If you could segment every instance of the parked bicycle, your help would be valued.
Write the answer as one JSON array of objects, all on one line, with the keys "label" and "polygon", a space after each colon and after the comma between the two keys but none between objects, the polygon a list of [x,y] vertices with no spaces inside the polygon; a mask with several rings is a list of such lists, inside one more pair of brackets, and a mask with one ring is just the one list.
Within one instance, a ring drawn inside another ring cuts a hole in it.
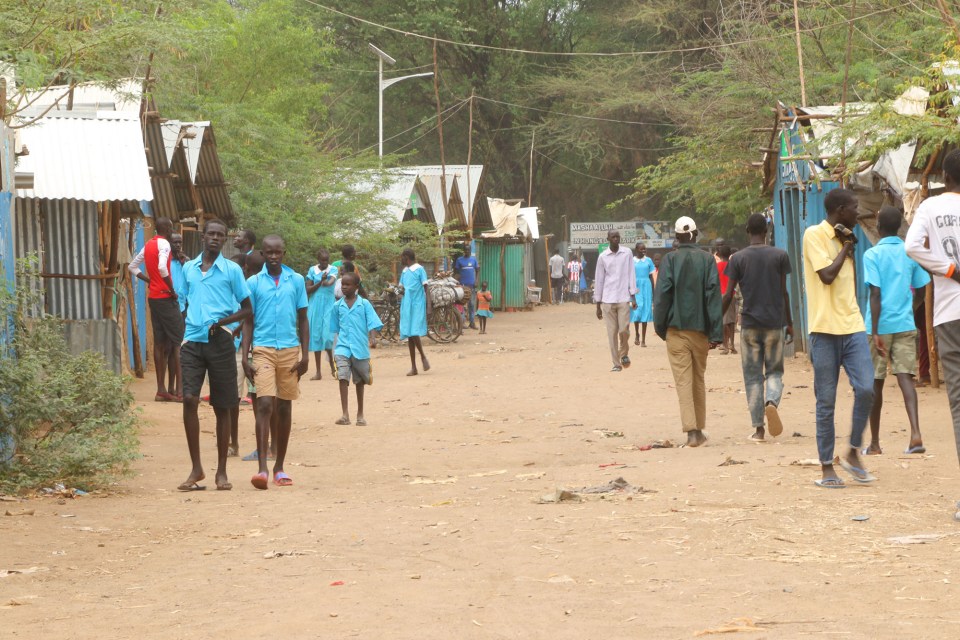
[{"label": "parked bicycle", "polygon": [[[433,309],[428,321],[428,337],[436,343],[453,343],[462,335],[463,329],[461,314],[454,304],[447,301],[451,298],[445,292],[438,295],[432,295]],[[381,294],[379,300],[372,300],[371,303],[383,324],[380,334],[382,340],[393,342],[399,341],[400,299],[402,294],[398,286],[387,286]],[[441,284],[440,287],[447,288],[447,284]]]},{"label": "parked bicycle", "polygon": [[373,300],[371,303],[384,326],[380,331],[381,339],[393,342],[399,341],[399,303],[400,295],[399,288],[395,286],[388,286],[382,292],[379,300]]}]

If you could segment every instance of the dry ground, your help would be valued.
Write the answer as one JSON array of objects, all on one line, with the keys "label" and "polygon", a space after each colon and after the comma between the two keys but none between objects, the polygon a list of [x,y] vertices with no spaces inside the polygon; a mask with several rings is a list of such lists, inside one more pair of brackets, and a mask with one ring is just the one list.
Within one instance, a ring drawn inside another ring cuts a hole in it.
[{"label": "dry ground", "polygon": [[[816,469],[789,463],[815,456],[812,375],[804,359],[788,361],[783,411],[786,433],[774,443],[752,444],[737,357],[711,354],[708,368],[710,444],[702,449],[638,449],[656,439],[683,439],[664,346],[651,332],[650,348],[632,350],[635,366],[620,374],[610,374],[604,332],[589,306],[570,305],[495,316],[484,339],[471,331],[453,346],[427,345],[434,370],[417,378],[406,378],[406,349],[394,347],[376,351],[376,384],[368,391],[368,428],[339,427],[335,381],[302,381],[287,468],[296,486],[257,492],[247,482],[255,465],[231,459],[232,492],[213,491],[214,446],[211,410],[202,408],[208,491],[182,494],[174,490],[189,470],[178,406],[153,403],[149,380],[134,386],[143,410],[142,461],[115,493],[62,501],[49,497],[0,505],[13,513],[34,509],[35,515],[0,517],[0,569],[39,569],[0,578],[0,636],[7,638],[464,638],[689,638],[704,630],[757,625],[733,637],[960,638],[954,570],[960,526],[951,519],[959,474],[944,391],[921,390],[921,418],[929,455],[905,457],[905,419],[894,381],[887,388],[883,456],[869,460],[880,483],[834,491],[815,488]],[[582,503],[537,504],[545,493],[606,483],[620,476],[652,493],[587,497]],[[242,450],[253,448],[251,411],[241,415]],[[939,533],[927,544],[894,544],[890,537]],[[844,388],[838,412],[846,435],[851,399]],[[728,457],[746,464],[720,466]]]}]

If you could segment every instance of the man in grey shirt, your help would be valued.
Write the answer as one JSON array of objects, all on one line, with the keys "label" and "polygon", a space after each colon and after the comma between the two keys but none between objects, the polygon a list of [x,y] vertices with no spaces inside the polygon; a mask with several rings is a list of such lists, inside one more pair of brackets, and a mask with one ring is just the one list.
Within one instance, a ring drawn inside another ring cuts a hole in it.
[{"label": "man in grey shirt", "polygon": [[594,290],[594,300],[598,306],[596,311],[598,319],[605,319],[609,345],[613,363],[612,372],[620,372],[623,367],[630,367],[629,350],[630,309],[636,308],[635,295],[637,291],[632,252],[628,249],[620,246],[620,232],[611,229],[608,233],[609,247],[599,255],[596,268]]}]

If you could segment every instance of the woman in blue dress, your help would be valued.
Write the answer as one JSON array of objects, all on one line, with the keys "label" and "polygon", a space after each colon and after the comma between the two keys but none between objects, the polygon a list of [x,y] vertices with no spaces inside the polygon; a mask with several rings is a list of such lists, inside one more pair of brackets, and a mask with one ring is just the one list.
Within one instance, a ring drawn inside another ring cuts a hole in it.
[{"label": "woman in blue dress", "polygon": [[427,334],[427,319],[433,307],[430,300],[425,269],[417,262],[414,251],[410,248],[402,250],[401,263],[404,267],[400,277],[402,292],[399,327],[401,340],[407,339],[412,368],[406,375],[411,376],[418,375],[416,355],[419,350],[423,371],[429,371],[430,365],[424,353],[421,338]]},{"label": "woman in blue dress", "polygon": [[646,348],[645,339],[647,328],[647,323],[653,321],[652,307],[653,297],[653,274],[656,270],[653,261],[645,255],[645,244],[637,243],[635,249],[634,267],[637,292],[635,296],[636,308],[631,311],[631,320],[634,324],[636,336],[635,344]]},{"label": "woman in blue dress", "polygon": [[320,249],[317,254],[318,263],[310,267],[305,278],[306,288],[308,296],[308,318],[310,333],[310,351],[315,354],[316,372],[311,380],[322,380],[322,353],[326,351],[329,358],[332,374],[336,378],[336,370],[333,357],[333,336],[330,330],[331,317],[334,301],[334,291],[338,273],[338,268],[329,264],[329,253],[324,249]]}]

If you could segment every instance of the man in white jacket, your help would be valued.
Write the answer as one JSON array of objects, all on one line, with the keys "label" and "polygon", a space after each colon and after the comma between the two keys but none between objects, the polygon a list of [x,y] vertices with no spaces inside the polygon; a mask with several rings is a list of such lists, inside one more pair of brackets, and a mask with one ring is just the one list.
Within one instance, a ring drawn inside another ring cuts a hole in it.
[{"label": "man in white jacket", "polygon": [[[943,365],[958,452],[960,458],[960,150],[953,150],[945,157],[942,167],[946,190],[943,194],[925,200],[919,207],[906,236],[905,245],[907,254],[932,274],[934,285],[934,325],[937,338],[940,361]],[[960,509],[954,516],[960,521]]]}]

